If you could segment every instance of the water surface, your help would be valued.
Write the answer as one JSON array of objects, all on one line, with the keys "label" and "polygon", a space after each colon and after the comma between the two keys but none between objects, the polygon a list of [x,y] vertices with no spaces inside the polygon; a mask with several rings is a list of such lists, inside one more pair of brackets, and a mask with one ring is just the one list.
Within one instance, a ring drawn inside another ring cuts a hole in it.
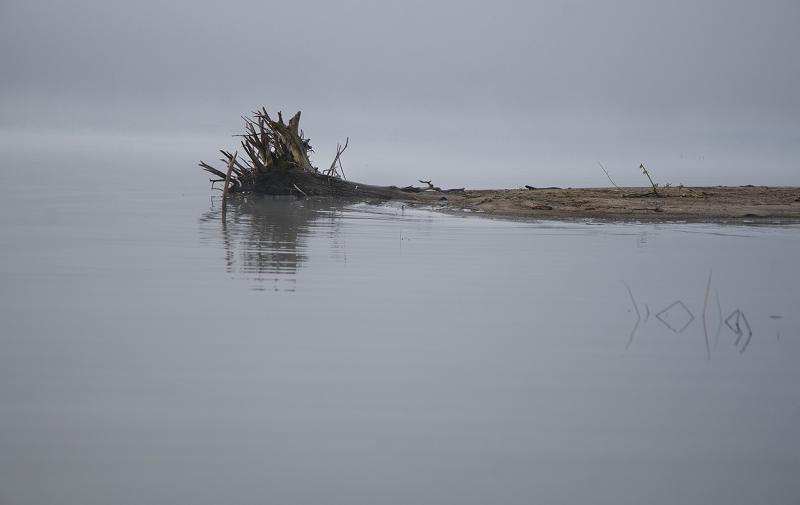
[{"label": "water surface", "polygon": [[800,499],[800,307],[800,227],[568,222],[518,222],[454,216],[401,206],[312,200],[253,198],[232,201],[223,220],[219,199],[201,185],[180,186],[197,173],[138,178],[132,171],[108,173],[96,162],[63,172],[48,163],[39,185],[17,177],[0,191],[0,253],[0,503],[116,504],[161,503],[367,503],[632,503],[793,503]]}]

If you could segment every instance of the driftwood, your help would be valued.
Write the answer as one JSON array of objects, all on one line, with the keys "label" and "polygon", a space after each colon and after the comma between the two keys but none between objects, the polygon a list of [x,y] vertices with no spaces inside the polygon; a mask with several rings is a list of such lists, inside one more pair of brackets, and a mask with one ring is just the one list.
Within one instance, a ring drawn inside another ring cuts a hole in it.
[{"label": "driftwood", "polygon": [[401,188],[394,186],[376,186],[346,180],[341,161],[341,156],[349,145],[349,137],[344,145],[337,146],[337,152],[329,169],[322,171],[312,165],[308,154],[313,151],[309,140],[299,128],[301,112],[297,112],[286,124],[281,113],[274,119],[263,109],[254,112],[251,117],[244,117],[246,133],[239,135],[244,155],[238,156],[222,149],[221,161],[227,165],[227,174],[202,161],[198,164],[206,171],[216,176],[211,182],[224,182],[223,194],[234,193],[260,193],[274,195],[354,197],[431,201],[430,194],[445,192],[428,181],[420,181],[428,186],[424,188],[409,186]]},{"label": "driftwood", "polygon": [[235,152],[228,163],[227,168],[224,184],[225,184],[223,191],[222,200],[222,204],[223,208],[225,207],[227,196],[228,191],[230,183],[232,168],[237,158],[238,152]]}]

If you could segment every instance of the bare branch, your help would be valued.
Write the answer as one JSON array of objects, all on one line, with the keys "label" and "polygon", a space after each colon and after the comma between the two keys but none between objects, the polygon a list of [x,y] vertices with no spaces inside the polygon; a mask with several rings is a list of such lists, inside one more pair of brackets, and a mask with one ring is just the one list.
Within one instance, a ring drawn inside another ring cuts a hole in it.
[{"label": "bare branch", "polygon": [[[325,171],[325,175],[336,177],[340,177],[345,180],[346,179],[341,162],[341,156],[347,148],[349,144],[349,137],[347,137],[344,147],[337,143],[337,152],[331,164],[329,169]],[[338,169],[336,168],[338,163]]]},{"label": "bare branch", "polygon": [[609,173],[602,164],[598,161],[597,163],[603,171],[613,186],[621,191],[622,191],[622,187],[621,189],[612,179],[609,174]]},{"label": "bare branch", "polygon": [[225,182],[222,199],[222,204],[223,208],[225,207],[228,190],[231,176],[231,172],[237,156],[239,152],[235,152],[231,158],[228,164],[227,169],[227,173],[225,177]]}]

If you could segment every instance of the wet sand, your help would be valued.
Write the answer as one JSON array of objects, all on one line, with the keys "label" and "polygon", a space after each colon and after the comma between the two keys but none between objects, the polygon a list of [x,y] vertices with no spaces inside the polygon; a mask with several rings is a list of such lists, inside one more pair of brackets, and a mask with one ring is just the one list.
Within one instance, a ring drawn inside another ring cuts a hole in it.
[{"label": "wet sand", "polygon": [[475,212],[494,216],[545,219],[575,219],[583,218],[621,220],[671,221],[735,221],[800,222],[800,187],[781,187],[751,186],[729,187],[718,186],[714,187],[680,187],[660,188],[658,197],[652,194],[650,188],[550,188],[487,190],[473,190],[445,193],[449,210],[461,212]]}]

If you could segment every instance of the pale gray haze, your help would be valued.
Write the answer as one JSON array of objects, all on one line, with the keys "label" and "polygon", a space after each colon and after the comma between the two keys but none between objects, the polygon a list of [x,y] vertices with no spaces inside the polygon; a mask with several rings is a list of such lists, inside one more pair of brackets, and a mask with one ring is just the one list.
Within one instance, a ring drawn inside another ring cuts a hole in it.
[{"label": "pale gray haze", "polygon": [[240,128],[239,116],[263,104],[270,110],[305,111],[303,125],[317,151],[315,162],[325,166],[339,140],[352,139],[345,161],[351,177],[370,182],[406,184],[427,176],[442,184],[491,187],[527,184],[593,186],[608,184],[596,162],[603,162],[621,184],[642,184],[637,164],[647,162],[663,184],[800,184],[800,57],[800,4],[796,1],[621,1],[517,2],[499,1],[387,2],[346,0],[338,2],[201,1],[73,2],[3,0],[0,4],[0,124],[3,150],[32,142],[80,144],[87,149],[104,141],[156,150],[170,138],[176,171],[188,168],[199,158],[213,159],[216,148],[234,146],[230,136]]},{"label": "pale gray haze", "polygon": [[449,214],[403,204],[234,194],[225,203],[197,162],[217,162],[219,148],[235,149],[243,115],[258,107],[303,113],[301,125],[315,149],[311,162],[326,169],[339,142],[351,139],[343,160],[346,176],[362,183],[407,185],[428,178],[441,187],[608,186],[600,161],[620,185],[645,185],[638,164],[645,163],[659,184],[800,185],[800,1],[382,2],[376,1],[0,0],[0,505],[486,505],[575,504],[721,505],[800,504],[800,225],[490,220],[451,206]]}]

